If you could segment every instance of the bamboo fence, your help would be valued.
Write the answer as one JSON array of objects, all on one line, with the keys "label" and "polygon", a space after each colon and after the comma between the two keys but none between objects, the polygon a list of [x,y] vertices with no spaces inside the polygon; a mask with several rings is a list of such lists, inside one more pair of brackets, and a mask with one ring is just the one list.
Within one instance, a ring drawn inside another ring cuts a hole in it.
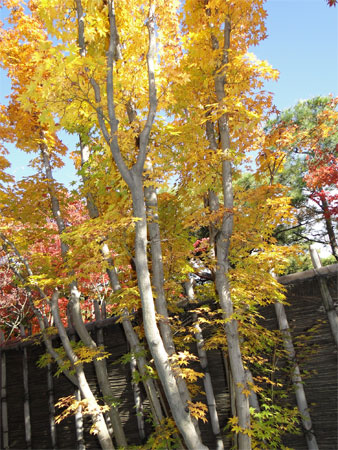
[{"label": "bamboo fence", "polygon": [[[0,346],[0,379],[1,397],[0,420],[0,448],[23,449],[95,449],[99,447],[96,437],[88,432],[91,425],[86,417],[69,417],[59,424],[55,424],[55,403],[59,398],[74,395],[74,387],[62,374],[58,377],[52,375],[57,370],[53,365],[43,368],[37,367],[37,361],[46,350],[36,337],[19,343]],[[278,278],[286,288],[288,305],[282,306],[287,320],[287,340],[291,343],[317,324],[319,329],[306,345],[316,349],[308,359],[297,361],[302,371],[308,371],[309,375],[302,383],[308,406],[308,412],[311,417],[311,429],[320,450],[331,450],[337,447],[337,351],[325,304],[322,298],[324,283],[330,295],[330,312],[338,304],[338,264]],[[109,378],[115,398],[119,405],[119,410],[129,445],[141,445],[149,434],[151,428],[147,420],[147,404],[142,385],[136,385],[132,378],[132,373],[135,369],[135,363],[122,364],[119,359],[129,350],[122,327],[114,318],[101,320],[97,314],[99,320],[86,325],[96,342],[103,343],[110,355],[107,363]],[[203,440],[211,449],[231,447],[231,442],[223,431],[232,412],[224,356],[219,350],[203,352],[201,329],[196,329],[197,348],[195,344],[193,350],[202,359],[203,369],[208,375],[206,388],[201,380],[201,388],[213,391],[212,414],[207,423],[200,425]],[[297,436],[285,436],[284,444],[297,450],[309,449],[305,434]],[[278,329],[278,322],[273,305],[262,310],[267,328]],[[93,364],[86,364],[86,375],[92,390],[99,395]],[[54,347],[60,345],[56,336],[53,340]],[[289,401],[296,404],[296,399],[291,396]],[[297,359],[297,354],[291,354],[292,359]],[[219,441],[221,433],[223,444]],[[217,421],[214,415],[217,410]]]}]

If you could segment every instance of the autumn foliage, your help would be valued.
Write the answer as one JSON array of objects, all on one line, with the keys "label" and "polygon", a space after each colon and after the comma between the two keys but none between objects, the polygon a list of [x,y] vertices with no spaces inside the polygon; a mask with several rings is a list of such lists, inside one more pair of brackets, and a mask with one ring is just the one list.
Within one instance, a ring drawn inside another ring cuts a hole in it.
[{"label": "autumn foliage", "polygon": [[[188,350],[193,330],[181,324],[182,301],[208,331],[205,348],[219,348],[227,355],[231,334],[236,334],[242,370],[253,369],[254,382],[237,388],[247,404],[249,396],[258,393],[265,407],[273,402],[265,386],[279,389],[267,367],[272,349],[281,344],[276,337],[259,327],[260,307],[284,298],[272,272],[281,273],[293,248],[280,245],[274,233],[278,225],[293,225],[293,212],[287,189],[275,179],[283,168],[287,154],[286,143],[294,142],[294,128],[277,126],[265,134],[264,125],[275,113],[271,94],[264,89],[264,81],[278,78],[278,72],[248,50],[265,38],[265,11],[260,0],[198,0],[149,2],[140,1],[58,0],[2,0],[2,7],[8,9],[8,17],[0,32],[0,60],[12,83],[8,104],[0,108],[0,229],[2,238],[0,304],[1,326],[8,339],[19,336],[20,323],[36,333],[56,324],[60,333],[67,323],[69,312],[78,301],[81,312],[71,311],[78,323],[94,320],[98,304],[101,318],[116,315],[125,328],[132,326],[132,338],[145,348],[132,347],[142,373],[144,354],[151,360],[141,378],[149,394],[148,379],[158,376],[171,409],[168,418],[154,417],[153,449],[161,440],[161,429],[174,441],[179,434],[189,448],[200,442],[194,419],[206,420],[206,405],[194,402],[196,380],[204,376],[189,366],[196,359]],[[336,192],[326,193],[326,187],[337,183],[337,156],[319,145],[337,124],[335,107],[322,111],[315,134],[301,134],[303,145],[312,148],[305,182],[315,191],[314,201],[324,194],[332,217],[338,215]],[[273,427],[294,430],[298,418],[276,403],[273,422],[260,429],[254,415],[252,428],[234,413],[229,425],[237,439],[267,448],[280,442],[280,434],[271,432]],[[30,154],[35,174],[22,180],[15,180],[7,174],[6,147],[9,143]],[[59,370],[81,378],[80,368],[90,360],[99,360],[97,349],[69,351],[63,342],[64,348]],[[77,174],[72,187],[55,181],[52,171],[63,167],[64,158],[72,158]],[[81,405],[95,418],[101,411],[82,390],[82,400],[65,399],[66,417]],[[229,288],[228,303],[232,309],[225,310],[217,282],[221,275]],[[77,136],[80,145],[68,149],[60,131]],[[194,301],[182,287],[188,280],[195,282]],[[104,428],[98,439],[106,449]],[[255,182],[244,183],[249,170]],[[237,333],[228,333],[230,323]],[[225,245],[223,258],[218,256]],[[257,329],[263,339],[257,340]]]}]

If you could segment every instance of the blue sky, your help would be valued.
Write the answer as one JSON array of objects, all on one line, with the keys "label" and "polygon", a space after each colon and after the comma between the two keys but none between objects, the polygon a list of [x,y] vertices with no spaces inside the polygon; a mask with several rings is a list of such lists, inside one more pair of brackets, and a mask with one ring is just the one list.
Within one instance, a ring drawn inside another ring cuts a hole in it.
[{"label": "blue sky", "polygon": [[326,95],[330,93],[338,96],[338,8],[328,7],[326,0],[267,0],[266,5],[268,13],[267,24],[268,38],[253,50],[260,59],[266,59],[272,66],[280,71],[280,78],[277,83],[268,83],[268,89],[275,93],[275,104],[280,109],[284,109],[294,105],[298,100],[310,98],[319,95]]},{"label": "blue sky", "polygon": [[[298,101],[316,96],[329,94],[338,95],[338,8],[329,8],[325,0],[269,0],[265,3],[268,14],[267,22],[268,38],[252,50],[261,59],[267,60],[272,66],[280,71],[280,79],[276,82],[266,84],[266,89],[275,93],[275,103],[278,109],[282,110],[292,106]],[[12,163],[11,172],[18,178],[29,175],[32,171],[28,166],[29,156],[11,147],[9,159]],[[75,175],[70,161],[64,168],[55,174],[56,179],[68,185]],[[10,86],[3,72],[0,72],[0,102],[6,101],[5,97],[9,92]],[[76,139],[64,135],[64,142],[72,149],[76,144]]]}]

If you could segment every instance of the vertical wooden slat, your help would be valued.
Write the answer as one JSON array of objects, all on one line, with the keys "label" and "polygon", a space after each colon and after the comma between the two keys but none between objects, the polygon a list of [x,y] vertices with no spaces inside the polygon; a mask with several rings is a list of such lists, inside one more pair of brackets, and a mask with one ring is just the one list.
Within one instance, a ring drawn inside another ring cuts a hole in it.
[{"label": "vertical wooden slat", "polygon": [[[30,409],[29,398],[28,375],[28,361],[27,348],[24,346],[22,356],[23,377],[24,399],[24,413],[25,433],[25,437],[27,449],[31,449],[31,422]],[[25,332],[23,325],[20,325],[20,333],[22,338],[26,337]]]},{"label": "vertical wooden slat", "polygon": [[[6,377],[6,353],[1,348],[1,414],[2,436],[2,448],[6,450],[9,448],[9,443],[8,420],[7,400]],[[4,341],[4,336],[2,330],[0,330],[0,345],[2,345]]]},{"label": "vertical wooden slat", "polygon": [[55,416],[54,395],[53,382],[53,378],[51,364],[48,364],[47,369],[47,380],[48,398],[49,416],[50,428],[50,432],[52,448],[53,450],[56,449],[56,435]]},{"label": "vertical wooden slat", "polygon": [[[231,372],[229,361],[227,356],[223,351],[222,353],[225,371],[226,373],[227,383],[229,391],[230,401],[230,407],[232,416],[235,417],[237,416],[236,402],[235,395],[235,390],[233,378]],[[236,433],[232,433],[232,440],[233,448],[238,448],[238,444],[237,439],[238,434]]]},{"label": "vertical wooden slat", "polygon": [[[319,284],[324,307],[326,311],[332,334],[337,348],[338,348],[338,317],[333,300],[329,291],[326,280],[324,278],[318,277]],[[312,244],[310,247],[310,253],[313,266],[316,270],[323,266],[322,265],[317,250]]]}]

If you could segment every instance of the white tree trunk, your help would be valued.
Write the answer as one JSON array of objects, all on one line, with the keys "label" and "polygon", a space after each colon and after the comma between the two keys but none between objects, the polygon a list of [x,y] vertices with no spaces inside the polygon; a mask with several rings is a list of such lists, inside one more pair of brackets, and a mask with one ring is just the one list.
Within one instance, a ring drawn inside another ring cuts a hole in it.
[{"label": "white tree trunk", "polygon": [[[157,193],[154,186],[149,186],[144,188],[146,206],[148,223],[147,223],[150,241],[150,245],[152,258],[152,281],[155,291],[155,299],[156,311],[160,316],[159,323],[159,327],[165,349],[169,357],[173,355],[176,351],[172,333],[164,288],[164,273],[162,253],[159,223]],[[177,380],[178,388],[184,405],[188,406],[191,399],[185,380],[178,375]],[[200,435],[200,432],[197,420],[193,418],[193,422],[197,433]],[[153,170],[149,162],[147,166],[148,171]]]},{"label": "white tree trunk", "polygon": [[[91,337],[84,324],[82,318],[80,304],[80,294],[74,283],[71,288],[71,305],[72,317],[75,329],[83,343],[88,347],[94,350],[97,350],[97,345]],[[110,386],[106,362],[105,360],[97,360],[95,357],[93,361],[100,390],[104,399],[109,406],[109,402],[113,396],[113,393]],[[118,446],[123,447],[127,447],[127,443],[120,417],[116,408],[111,404],[109,414]]]},{"label": "white tree trunk", "polygon": [[95,398],[90,388],[84,373],[83,367],[74,353],[65,330],[59,314],[58,303],[58,294],[56,290],[52,296],[50,304],[55,324],[58,330],[58,333],[64,348],[67,356],[76,372],[77,377],[82,398],[87,400],[88,404],[88,413],[91,417],[94,426],[96,430],[98,439],[103,450],[112,450],[114,447],[106,424],[103,415]]},{"label": "white tree trunk", "polygon": [[[192,317],[194,322],[195,333],[198,355],[200,359],[200,364],[203,370],[204,374],[203,382],[206,395],[208,408],[213,432],[216,440],[216,450],[223,450],[224,446],[221,434],[215,397],[208,365],[207,353],[204,347],[204,340],[202,330],[198,323],[198,317],[196,313],[193,313]],[[188,299],[193,300],[194,298],[194,289],[191,280],[184,282],[184,286]]]},{"label": "white tree trunk", "polygon": [[282,333],[285,350],[292,365],[292,381],[294,385],[297,404],[300,413],[308,448],[310,450],[318,450],[318,447],[313,429],[307,401],[301,376],[299,367],[296,363],[296,353],[292,341],[292,337],[290,332],[284,305],[276,301],[275,306],[276,315],[279,327]]},{"label": "white tree trunk", "polygon": [[[318,277],[318,281],[325,310],[327,314],[330,326],[331,331],[335,342],[336,347],[338,348],[338,317],[333,300],[329,291],[326,280],[324,278]],[[317,251],[315,247],[311,245],[310,248],[310,252],[313,266],[316,270],[322,267],[320,259]]]},{"label": "white tree trunk", "polygon": [[[234,382],[236,407],[239,425],[243,431],[238,433],[238,449],[243,450],[251,450],[251,438],[246,432],[250,427],[250,414],[248,398],[243,394],[243,390],[246,386],[246,379],[242,359],[237,321],[233,319],[233,307],[228,276],[229,268],[229,250],[233,227],[233,196],[231,159],[229,154],[230,146],[230,136],[226,114],[222,114],[218,121],[221,149],[223,153],[222,170],[222,182],[225,213],[223,217],[221,227],[213,237],[216,250],[216,260],[215,283],[225,322],[224,327],[227,341],[229,360],[231,372]],[[227,18],[224,23],[224,44],[222,60],[218,66],[223,69],[216,72],[214,79],[216,97],[221,108],[225,98],[225,90],[226,76],[224,72],[228,61],[228,51],[230,47],[231,24]],[[211,148],[217,145],[212,132],[206,129]],[[214,51],[219,49],[219,44],[216,37],[212,34],[212,47]],[[218,199],[211,198],[209,202],[214,202],[217,208]]]},{"label": "white tree trunk", "polygon": [[147,230],[146,215],[141,176],[134,176],[134,183],[130,186],[133,200],[133,215],[137,220],[135,226],[135,260],[139,289],[141,297],[144,329],[149,348],[154,359],[155,364],[176,424],[179,429],[188,448],[193,450],[198,449],[207,449],[202,443],[194,425],[188,409],[183,403],[180,394],[175,377],[170,366],[168,359],[168,355],[164,347],[156,322],[155,310],[147,258]]},{"label": "white tree trunk", "polygon": [[47,390],[48,400],[49,414],[50,432],[51,438],[52,450],[56,450],[56,433],[55,414],[54,397],[53,382],[53,378],[51,364],[48,364],[47,369]]},{"label": "white tree trunk", "polygon": [[[84,433],[84,427],[83,420],[82,407],[80,406],[77,410],[74,417],[75,421],[76,438],[77,442],[77,450],[85,450]],[[76,388],[75,387],[74,395],[76,400],[79,401],[81,400],[81,394],[80,389]]]},{"label": "white tree trunk", "polygon": [[[144,441],[145,437],[144,420],[143,407],[140,388],[138,382],[132,381],[135,407],[137,421],[139,433],[140,438],[142,442]],[[130,362],[131,374],[132,372],[132,378],[134,378],[136,372],[136,368],[137,364],[136,359],[133,355]]]},{"label": "white tree trunk", "polygon": [[[139,136],[139,151],[134,166],[129,170],[120,151],[117,133],[118,123],[115,113],[115,105],[113,76],[114,60],[117,48],[117,36],[114,1],[108,0],[109,23],[110,27],[109,44],[107,54],[107,73],[106,80],[107,96],[108,122],[105,121],[101,104],[101,93],[99,84],[91,77],[90,82],[94,90],[97,117],[103,136],[111,150],[112,156],[123,178],[131,192],[133,204],[133,215],[136,219],[135,228],[135,260],[138,283],[142,305],[143,320],[146,338],[176,423],[189,449],[207,449],[202,443],[196,431],[188,409],[183,403],[178,389],[176,380],[168,360],[168,355],[164,347],[157,325],[147,257],[147,226],[142,179],[142,175],[146,158],[149,139],[157,108],[157,99],[155,77],[156,43],[155,16],[155,3],[150,3],[148,18],[146,24],[148,29],[149,39],[147,58],[149,98],[149,107],[146,122]],[[85,48],[83,16],[81,1],[77,0],[79,45],[82,52]]]},{"label": "white tree trunk", "polygon": [[[125,335],[132,351],[136,357],[137,363],[150,404],[154,421],[157,426],[162,421],[163,416],[161,407],[153,380],[147,376],[146,369],[147,362],[143,355],[141,356],[143,352],[142,347],[130,321],[128,309],[125,309],[122,314],[122,325],[124,329]],[[104,259],[108,265],[107,272],[111,288],[115,293],[121,290],[121,288],[108,245],[105,241],[102,245],[101,252]],[[94,201],[93,195],[89,191],[87,198],[87,207],[89,215],[92,219],[98,217],[99,213]],[[88,147],[83,145],[80,137],[81,160],[83,165],[89,162],[89,151]],[[87,179],[83,179],[84,183]]]},{"label": "white tree trunk", "polygon": [[[54,183],[48,150],[45,144],[41,143],[40,147],[44,165],[51,202],[53,215],[56,222],[61,239],[61,251],[63,260],[66,261],[68,250],[68,245],[63,242],[62,234],[66,227],[63,218],[60,208],[59,202],[55,192]],[[80,305],[80,294],[76,286],[76,281],[70,285],[71,295],[71,313],[75,329],[83,343],[90,348],[96,349],[97,345],[92,339],[83,322]],[[104,398],[108,399],[113,397],[109,382],[105,359],[100,361],[93,359],[96,374],[101,392]],[[109,412],[111,423],[113,427],[117,443],[120,447],[127,447],[127,442],[119,415],[116,407],[110,404],[110,412]]]},{"label": "white tree trunk", "polygon": [[[28,376],[28,360],[27,349],[25,346],[23,349],[22,361],[23,373],[24,403],[24,415],[25,433],[25,437],[27,449],[31,449],[31,430],[30,407],[29,397]],[[20,328],[20,334],[22,338],[25,338],[25,333],[23,325],[21,323]]]}]

